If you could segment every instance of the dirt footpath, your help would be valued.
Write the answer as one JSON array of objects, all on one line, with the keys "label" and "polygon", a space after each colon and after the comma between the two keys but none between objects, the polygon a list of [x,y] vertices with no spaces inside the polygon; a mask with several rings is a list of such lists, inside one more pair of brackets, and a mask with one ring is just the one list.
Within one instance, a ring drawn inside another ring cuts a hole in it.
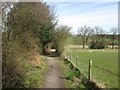
[{"label": "dirt footpath", "polygon": [[45,84],[44,88],[64,88],[64,79],[63,78],[61,69],[58,63],[60,62],[57,60],[56,61],[54,57],[47,57],[48,59],[48,67],[46,76],[45,80]]}]

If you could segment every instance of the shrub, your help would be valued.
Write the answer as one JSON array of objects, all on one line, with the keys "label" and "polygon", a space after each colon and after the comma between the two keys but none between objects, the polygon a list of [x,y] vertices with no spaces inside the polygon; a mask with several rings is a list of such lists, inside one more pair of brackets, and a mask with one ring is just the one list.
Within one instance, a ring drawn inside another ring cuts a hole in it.
[{"label": "shrub", "polygon": [[106,45],[104,41],[103,40],[96,43],[96,42],[92,40],[90,44],[90,47],[88,48],[93,49],[105,49]]},{"label": "shrub", "polygon": [[91,41],[90,46],[89,48],[92,49],[96,49],[96,45],[95,41]]},{"label": "shrub", "polygon": [[58,27],[57,27],[55,31],[54,30],[53,39],[53,46],[56,50],[57,55],[60,56],[61,56],[64,50],[64,46],[67,39],[69,35],[69,31],[71,28],[67,26],[62,25]]},{"label": "shrub", "polygon": [[105,49],[105,44],[103,42],[99,42],[96,44],[96,48],[99,49]]},{"label": "shrub", "polygon": [[[2,9],[5,15],[3,15],[2,22],[3,25],[2,26],[3,29],[2,34],[2,77],[3,83],[2,81],[3,88],[16,88],[23,87],[23,79],[25,79],[25,74],[26,74],[25,70],[23,66],[23,63],[25,60],[27,65],[28,61],[36,60],[35,57],[38,53],[42,53],[42,52],[45,47],[51,40],[51,35],[50,31],[54,29],[55,24],[53,22],[55,19],[54,15],[54,11],[50,9],[48,5],[42,2],[30,3],[32,2],[19,2],[8,5],[10,4],[6,2],[7,3],[1,4],[5,6],[2,7]],[[33,80],[36,81],[36,77],[34,77]],[[29,68],[28,71],[31,71],[31,68]]]},{"label": "shrub", "polygon": [[79,70],[75,69],[71,69],[73,70],[69,69],[67,76],[67,78],[72,80],[74,76],[75,77],[79,77],[80,73]]}]

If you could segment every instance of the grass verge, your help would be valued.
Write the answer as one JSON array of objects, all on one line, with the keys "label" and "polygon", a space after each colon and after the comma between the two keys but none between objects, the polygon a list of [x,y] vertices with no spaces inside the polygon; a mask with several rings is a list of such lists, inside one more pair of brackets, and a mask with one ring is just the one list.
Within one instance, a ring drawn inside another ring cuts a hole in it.
[{"label": "grass verge", "polygon": [[43,57],[40,59],[40,58],[36,61],[33,62],[35,63],[31,62],[33,63],[28,63],[26,64],[25,62],[23,66],[25,71],[24,82],[23,83],[25,88],[42,88],[43,87],[44,75],[44,74],[46,70],[46,64],[47,58]]},{"label": "grass verge", "polygon": [[64,82],[65,80],[65,88],[85,88],[83,84],[83,80],[81,79],[83,79],[81,74],[81,77],[80,74],[79,70],[75,68],[71,68],[71,64],[66,60],[66,61],[62,58],[59,57],[58,60],[60,61],[60,65],[62,68],[63,74],[65,78]]}]

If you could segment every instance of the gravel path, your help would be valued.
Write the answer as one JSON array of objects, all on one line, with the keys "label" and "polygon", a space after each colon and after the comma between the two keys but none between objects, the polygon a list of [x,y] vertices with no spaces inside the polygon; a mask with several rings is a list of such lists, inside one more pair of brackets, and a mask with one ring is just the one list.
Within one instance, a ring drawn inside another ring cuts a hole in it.
[{"label": "gravel path", "polygon": [[63,78],[61,69],[59,65],[59,61],[57,59],[56,61],[54,57],[47,57],[48,59],[48,67],[46,76],[45,80],[45,84],[44,88],[64,88],[64,79]]}]

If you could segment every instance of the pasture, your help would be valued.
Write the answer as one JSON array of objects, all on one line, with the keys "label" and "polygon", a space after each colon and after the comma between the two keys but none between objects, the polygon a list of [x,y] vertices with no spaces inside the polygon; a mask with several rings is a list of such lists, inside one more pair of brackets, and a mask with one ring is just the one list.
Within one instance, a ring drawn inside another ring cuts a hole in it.
[{"label": "pasture", "polygon": [[88,66],[89,60],[92,60],[92,79],[96,81],[97,83],[101,83],[104,87],[109,88],[118,88],[118,50],[116,49],[112,50],[112,49],[99,50],[85,49],[80,49],[79,46],[73,46],[75,47],[68,45],[70,46],[66,46],[65,50],[65,54],[68,54],[68,56],[72,56],[71,62],[75,64],[76,62],[76,56],[78,56],[77,64],[79,69],[80,69],[81,73],[83,73],[87,78],[88,76]]}]

